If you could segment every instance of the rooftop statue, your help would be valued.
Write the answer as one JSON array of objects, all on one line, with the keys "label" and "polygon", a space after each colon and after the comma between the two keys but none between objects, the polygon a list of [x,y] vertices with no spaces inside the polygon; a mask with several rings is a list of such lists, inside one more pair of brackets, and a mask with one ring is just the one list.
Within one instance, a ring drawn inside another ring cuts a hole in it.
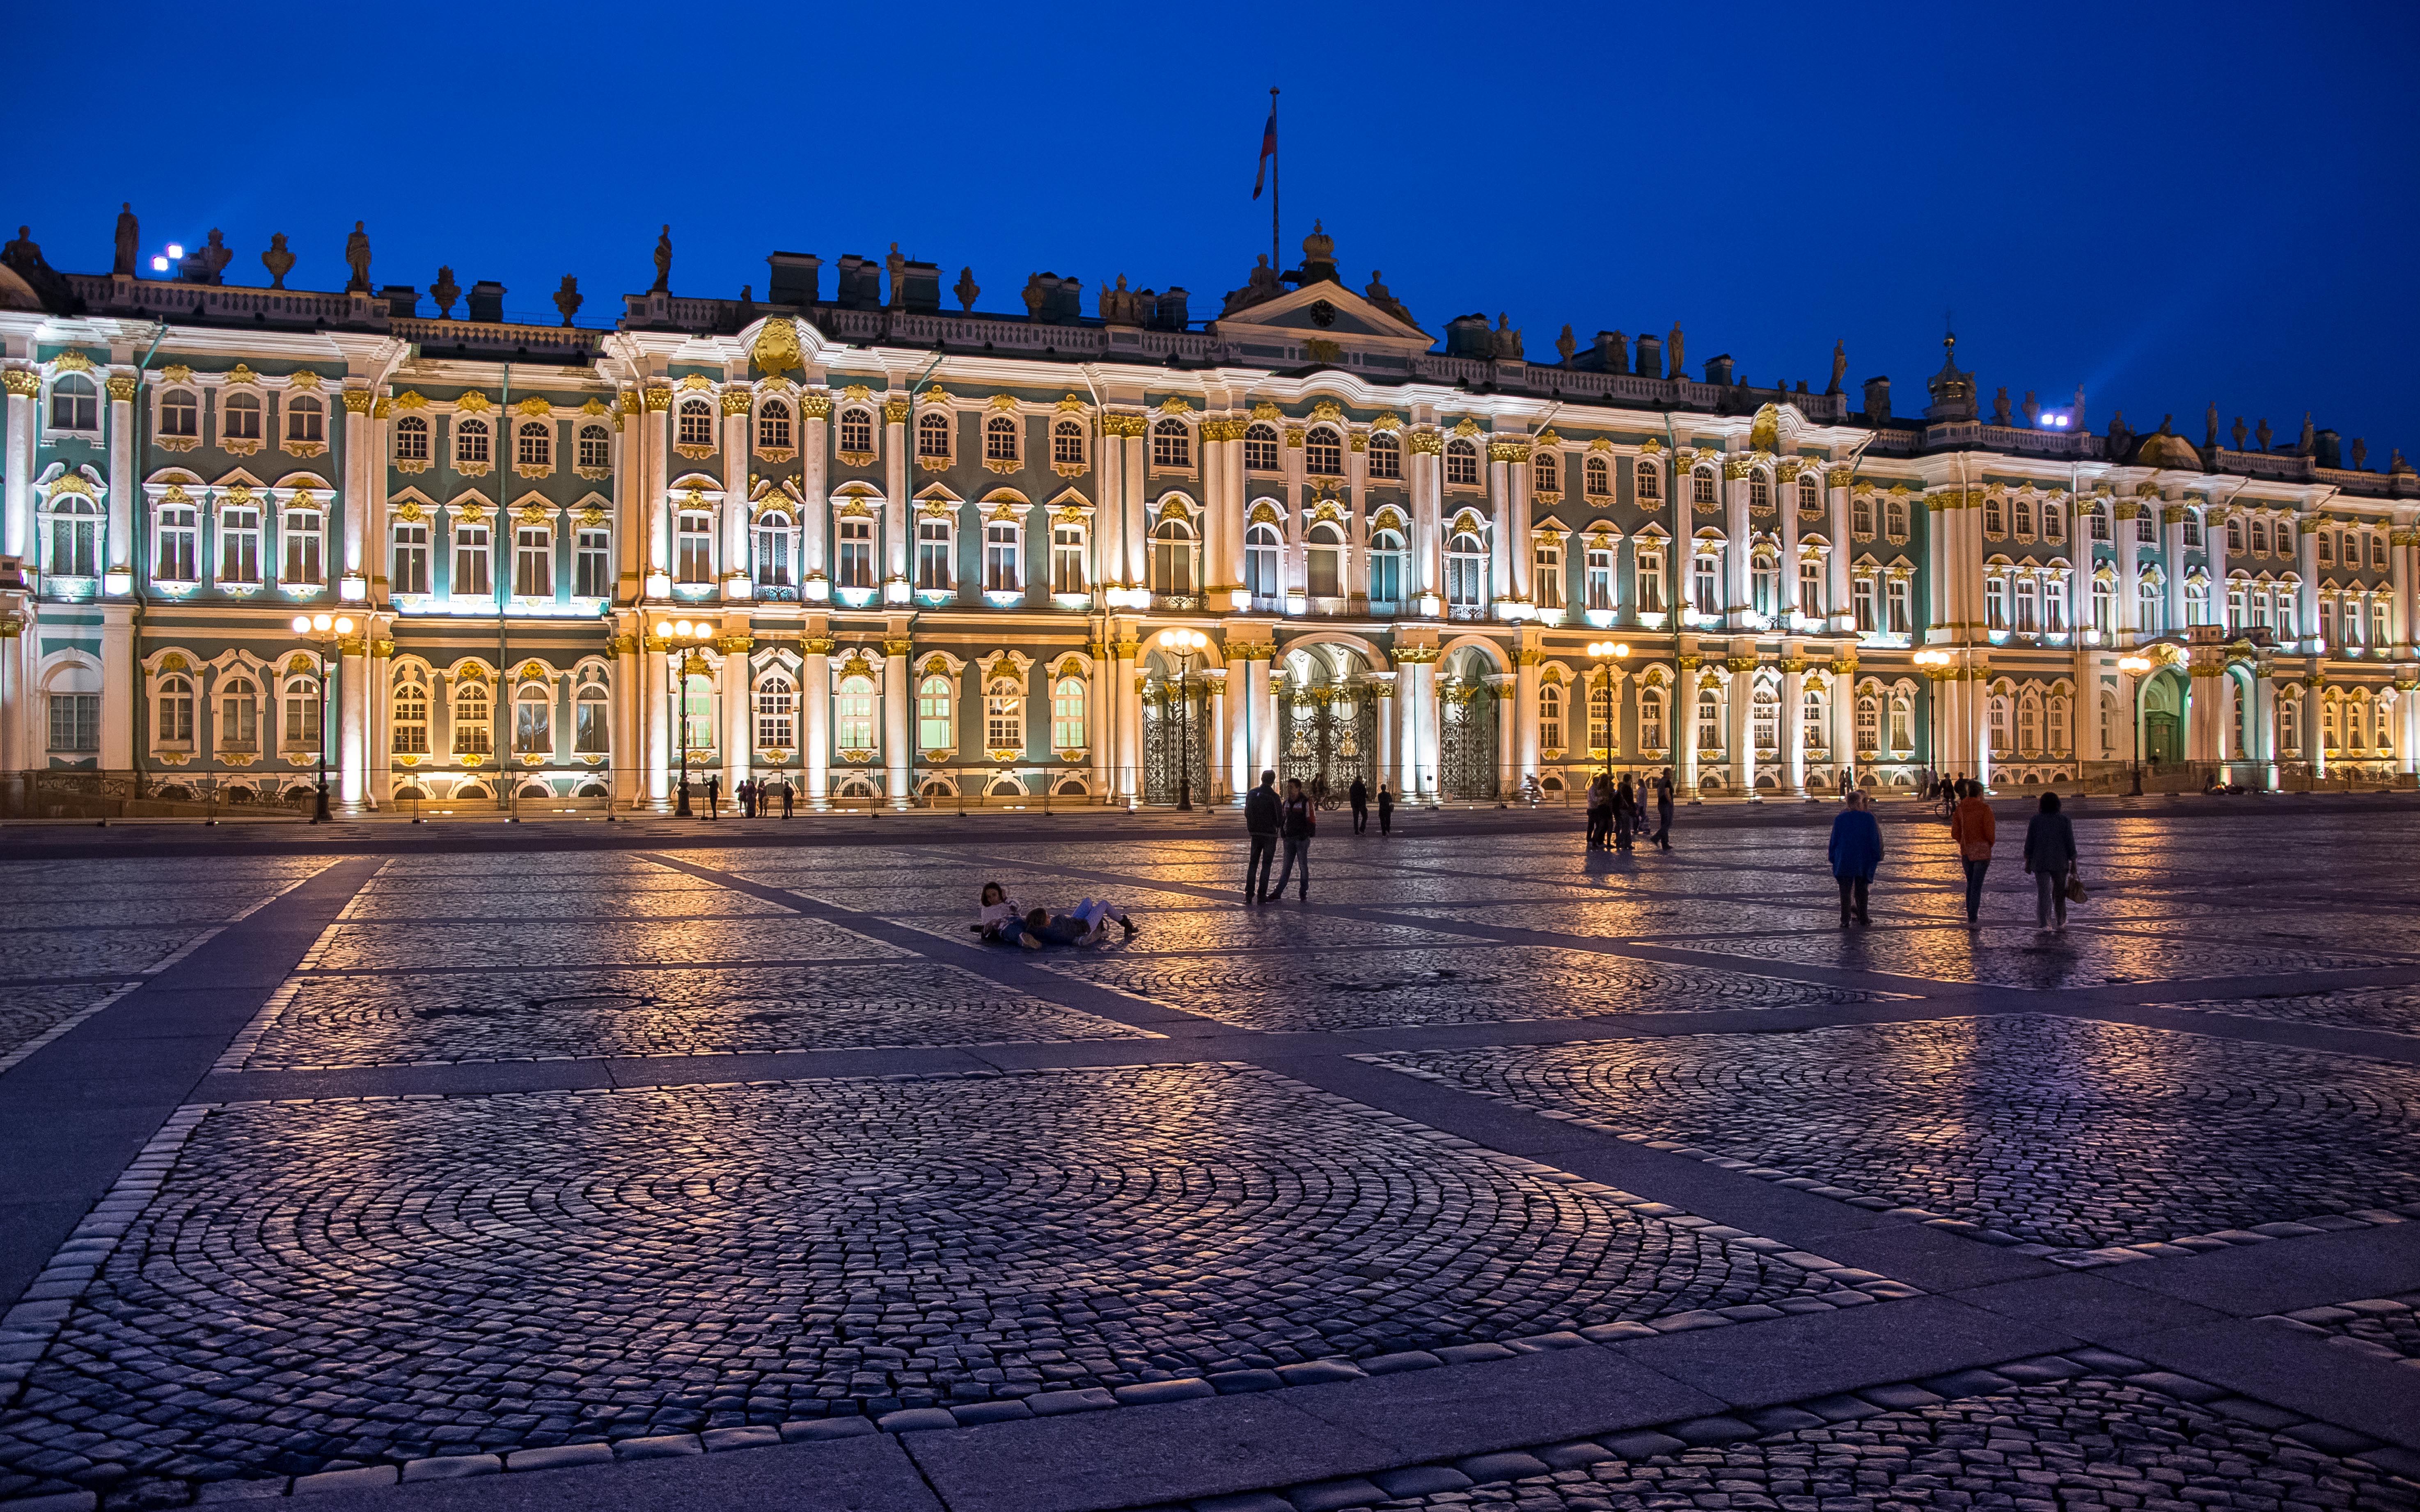
[{"label": "rooftop statue", "polygon": [[1832,360],[1831,376],[1825,393],[1839,393],[1843,392],[1843,382],[1847,369],[1844,340],[1836,340],[1836,346]]},{"label": "rooftop statue", "polygon": [[1373,269],[1372,280],[1364,289],[1364,297],[1373,305],[1408,324],[1417,324],[1408,309],[1395,298],[1384,284],[1382,270]]},{"label": "rooftop statue", "polygon": [[274,233],[271,238],[270,248],[261,255],[261,262],[271,277],[271,289],[285,289],[285,277],[297,260],[287,248],[287,239],[285,233]]},{"label": "rooftop statue", "polygon": [[653,256],[657,276],[650,292],[669,292],[669,275],[673,258],[673,251],[668,224],[662,226]]},{"label": "rooftop statue", "polygon": [[223,230],[214,227],[208,233],[205,244],[189,255],[186,262],[199,274],[194,281],[212,285],[222,284],[224,270],[234,255],[225,246]]},{"label": "rooftop statue", "polygon": [[131,209],[131,202],[122,202],[122,209],[116,223],[114,274],[123,276],[134,276],[138,270],[140,256],[139,223]]},{"label": "rooftop statue", "polygon": [[1677,322],[1672,329],[1668,339],[1668,348],[1669,371],[1670,376],[1678,379],[1685,375],[1683,333]]},{"label": "rooftop statue", "polygon": [[365,228],[365,223],[357,220],[355,230],[348,238],[345,255],[351,275],[347,286],[348,291],[368,292],[372,286],[370,281],[371,249]]},{"label": "rooftop statue", "polygon": [[2219,409],[2213,402],[2209,405],[2206,414],[2206,435],[2205,447],[2215,450],[2219,443]]}]

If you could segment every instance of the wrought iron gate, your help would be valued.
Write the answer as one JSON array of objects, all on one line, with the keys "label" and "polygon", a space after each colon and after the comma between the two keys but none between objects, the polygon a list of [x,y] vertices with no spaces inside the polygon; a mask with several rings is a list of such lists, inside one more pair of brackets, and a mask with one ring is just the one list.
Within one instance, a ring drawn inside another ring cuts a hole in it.
[{"label": "wrought iron gate", "polygon": [[1357,777],[1373,792],[1376,786],[1377,702],[1370,689],[1348,687],[1317,686],[1299,689],[1280,702],[1280,770],[1285,779],[1300,779],[1307,790],[1342,801]]},{"label": "wrought iron gate", "polygon": [[1192,782],[1191,798],[1196,805],[1207,804],[1213,791],[1209,779],[1208,750],[1210,740],[1209,712],[1205,690],[1190,687],[1181,702],[1173,689],[1155,687],[1144,702],[1144,802],[1156,805],[1172,805],[1180,801],[1180,779],[1189,769]]},{"label": "wrought iron gate", "polygon": [[1477,800],[1497,797],[1497,696],[1484,686],[1450,686],[1440,691],[1441,748],[1440,791],[1447,797]]}]

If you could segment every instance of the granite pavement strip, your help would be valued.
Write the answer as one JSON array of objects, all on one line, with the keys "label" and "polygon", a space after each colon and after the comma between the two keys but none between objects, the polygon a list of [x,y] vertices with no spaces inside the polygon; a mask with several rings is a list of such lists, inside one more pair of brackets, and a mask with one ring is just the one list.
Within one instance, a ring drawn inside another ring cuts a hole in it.
[{"label": "granite pavement strip", "polygon": [[[1750,1026],[1762,1030],[2004,1012],[2055,1012],[2415,1064],[2408,1036],[2325,1023],[2268,1022],[2165,1006],[2188,995],[2149,982],[2040,995],[1802,963],[1755,962],[1753,970],[1812,984],[1923,992],[1923,999],[1324,1033],[1249,1033],[910,928],[659,855],[658,863],[985,976],[1003,986],[1178,1041],[1152,1057],[1246,1060],[1370,1106],[1905,1281],[1932,1294],[1878,1307],[1575,1349],[1547,1346],[1512,1360],[1147,1407],[693,1458],[695,1442],[603,1473],[563,1469],[365,1492],[380,1472],[339,1473],[318,1487],[321,1507],[600,1507],[705,1504],[1044,1512],[1227,1497],[1234,1510],[1361,1504],[1371,1498],[1306,1489],[1461,1455],[1521,1460],[1505,1451],[1730,1412],[1789,1412],[1775,1405],[2018,1359],[2111,1348],[2199,1382],[2420,1451],[2420,1373],[2278,1328],[2275,1318],[2420,1286],[2420,1223],[2332,1234],[2081,1273],[1401,1074],[1353,1057],[1388,1049],[1534,1042]],[[57,1103],[107,1098],[105,1109],[68,1114],[94,1148],[8,1191],[11,1242],[0,1257],[39,1260],[171,1110],[190,1100],[684,1083],[752,1073],[763,1057],[202,1074],[377,865],[344,862],[225,934],[9,1072],[0,1132],[58,1128]],[[782,1057],[781,1076],[1131,1063],[1131,1042],[811,1052]],[[1740,970],[1738,956],[1420,917],[1421,927],[1472,937]],[[2411,980],[2409,965],[2228,979],[2226,998],[2395,986]],[[1070,879],[1226,895],[1165,878],[1046,865]],[[171,1008],[180,1034],[127,1033],[144,1009]],[[1380,906],[1324,906],[1330,918],[1410,924]],[[46,1207],[51,1239],[13,1240]],[[1295,1486],[1289,1500],[1251,1494],[1268,1486]],[[50,1095],[28,1110],[24,1086]]]}]

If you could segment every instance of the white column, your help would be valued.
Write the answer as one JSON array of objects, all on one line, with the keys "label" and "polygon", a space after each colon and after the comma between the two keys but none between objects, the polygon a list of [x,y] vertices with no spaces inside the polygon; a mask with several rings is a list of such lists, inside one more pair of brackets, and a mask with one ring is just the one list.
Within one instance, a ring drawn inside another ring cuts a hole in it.
[{"label": "white column", "polygon": [[108,501],[105,572],[132,572],[134,557],[134,526],[145,496],[137,475],[133,448],[133,401],[139,381],[132,372],[110,375],[104,382],[108,400]]},{"label": "white column", "polygon": [[1229,556],[1227,546],[1228,513],[1225,501],[1224,447],[1213,439],[1222,429],[1218,422],[1204,420],[1196,430],[1201,454],[1202,548],[1200,587],[1204,607],[1214,613],[1227,609],[1230,601],[1223,592],[1231,586],[1226,568]]},{"label": "white column", "polygon": [[1514,539],[1509,471],[1514,446],[1509,442],[1492,442],[1487,445],[1486,481],[1490,510],[1490,601],[1495,613],[1502,613],[1504,604],[1515,595],[1512,558],[1518,544]]},{"label": "white column", "polygon": [[[1516,670],[1513,680],[1512,696],[1516,708],[1517,746],[1517,773],[1509,762],[1505,767],[1508,782],[1515,776],[1524,779],[1539,776],[1542,764],[1541,733],[1538,708],[1540,689],[1538,663],[1541,654],[1535,647],[1524,647],[1515,652]],[[1577,709],[1566,708],[1566,719],[1576,714],[1585,729],[1586,701],[1584,692]]]},{"label": "white column", "polygon": [[913,694],[908,665],[913,643],[902,627],[883,641],[885,656],[881,698],[883,716],[883,752],[886,773],[886,800],[892,809],[904,809],[912,804],[910,722]]},{"label": "white column", "polygon": [[[611,708],[612,712],[610,803],[616,808],[637,808],[645,793],[644,765],[647,702],[639,647],[644,634],[643,623],[636,628],[613,637],[613,662]],[[391,669],[391,659],[381,658],[380,667]],[[391,683],[391,670],[382,685]]]},{"label": "white column", "polygon": [[1700,658],[1685,654],[1678,658],[1679,673],[1676,682],[1671,717],[1674,721],[1671,733],[1676,771],[1677,799],[1685,802],[1699,801],[1699,789],[1697,712],[1701,674]]},{"label": "white column", "polygon": [[369,600],[368,580],[374,572],[370,558],[377,479],[384,472],[381,451],[377,438],[380,427],[373,413],[376,398],[367,387],[347,387],[338,395],[344,409],[341,520],[342,539],[336,560],[342,577],[354,577],[363,580],[365,601]]},{"label": "white column", "polygon": [[1367,473],[1366,435],[1355,434],[1348,439],[1347,479],[1349,517],[1343,587],[1349,612],[1355,600],[1359,599],[1365,613],[1370,583],[1369,517],[1367,499]]},{"label": "white column", "polygon": [[2226,522],[2228,512],[2223,509],[2205,509],[2203,537],[2207,569],[2211,581],[2211,610],[2212,623],[2220,626],[2231,636],[2235,628],[2227,618],[2227,563]]},{"label": "white column", "polygon": [[99,767],[107,771],[126,771],[133,766],[134,702],[144,692],[132,653],[132,606],[124,602],[101,605],[101,651],[102,689],[101,702]]},{"label": "white column", "polygon": [[0,555],[22,559],[31,555],[33,513],[31,486],[34,475],[34,408],[39,386],[39,374],[29,368],[11,368],[0,373],[0,383],[5,383],[7,395],[6,455],[0,462]]},{"label": "white column", "polygon": [[1149,584],[1145,498],[1148,480],[1144,455],[1146,420],[1140,416],[1127,417],[1121,444],[1125,455],[1124,473],[1125,579],[1135,588],[1146,588]]},{"label": "white column", "polygon": [[641,762],[645,773],[646,796],[649,806],[660,812],[671,803],[672,792],[674,717],[669,681],[672,672],[666,642],[648,633],[644,638],[643,706],[646,712],[641,733]]},{"label": "white column", "polygon": [[[886,503],[882,524],[884,572],[882,602],[905,602],[909,579],[908,496],[910,482],[909,403],[905,397],[892,397],[883,403]],[[886,688],[886,704],[891,696]]]},{"label": "white column", "polygon": [[368,801],[368,747],[370,669],[365,635],[342,637],[335,664],[338,707],[337,764],[337,797],[347,812],[361,812]]},{"label": "white column", "polygon": [[1256,656],[1251,662],[1251,684],[1250,687],[1254,779],[1257,783],[1258,771],[1274,769],[1280,766],[1280,727],[1276,693],[1272,681],[1273,660],[1269,655]]},{"label": "white column", "polygon": [[382,807],[392,790],[393,642],[391,623],[376,625],[368,649],[367,678],[363,696],[366,705],[368,789],[364,802],[372,810]]},{"label": "white column", "polygon": [[[1428,594],[1437,600],[1437,613],[1442,614],[1443,585],[1440,454],[1444,438],[1435,429],[1423,427],[1406,438],[1412,486],[1412,539],[1409,544],[1415,557],[1409,592],[1416,597]],[[1413,795],[1408,788],[1404,795],[1407,800]],[[1400,698],[1411,697],[1398,690]]]},{"label": "white column", "polygon": [[1512,596],[1524,604],[1534,605],[1536,597],[1533,581],[1535,556],[1532,541],[1532,485],[1534,476],[1529,445],[1516,445],[1507,468],[1511,520],[1508,545]]},{"label": "white column", "polygon": [[1242,461],[1243,420],[1230,419],[1222,426],[1222,440],[1218,442],[1222,458],[1221,475],[1225,492],[1226,528],[1223,564],[1225,578],[1230,587],[1240,588],[1247,580],[1245,573],[1247,478]]},{"label": "white column", "polygon": [[1399,797],[1402,792],[1396,753],[1400,746],[1399,717],[1395,685],[1400,674],[1392,671],[1372,673],[1371,694],[1378,701],[1378,747],[1376,754],[1376,770],[1379,777],[1389,781]]},{"label": "white column", "polygon": [[1728,540],[1724,559],[1724,625],[1734,629],[1745,628],[1752,607],[1750,580],[1752,521],[1749,507],[1749,482],[1745,462],[1725,458],[1722,465],[1721,492]]},{"label": "white column", "polygon": [[[2164,594],[2166,624],[2172,633],[2183,634],[2186,625],[2185,563],[2183,548],[2183,523],[2187,507],[2181,504],[2161,505],[2161,536],[2165,564]],[[2223,615],[2223,583],[2212,583],[2213,592],[2221,596],[2217,610]]]},{"label": "white column", "polygon": [[752,640],[742,628],[727,630],[718,642],[721,653],[720,678],[723,720],[723,782],[725,794],[736,795],[738,784],[749,777],[752,763],[752,683],[751,669]]},{"label": "white column", "polygon": [[1735,670],[1726,691],[1725,712],[1730,744],[1730,784],[1734,792],[1745,798],[1756,796],[1757,753],[1754,741],[1753,725],[1755,681],[1753,671]]},{"label": "white column", "polygon": [[1264,670],[1266,663],[1252,654],[1258,649],[1232,640],[1223,646],[1230,671],[1225,686],[1225,757],[1232,787],[1238,799],[1257,784],[1257,773],[1252,764],[1253,711],[1252,689],[1256,668]]},{"label": "white column", "polygon": [[1410,712],[1416,733],[1414,762],[1419,770],[1421,791],[1433,803],[1442,797],[1441,748],[1442,727],[1436,660],[1425,659],[1416,665],[1417,694]]},{"label": "white column", "polygon": [[2245,720],[2246,736],[2251,748],[2244,753],[2254,764],[2254,782],[2260,791],[2274,792],[2277,786],[2276,755],[2276,710],[2273,683],[2267,668],[2257,668],[2251,681],[2253,700]]},{"label": "white column", "polygon": [[2117,599],[2114,621],[2117,643],[2122,646],[2133,644],[2142,628],[2139,619],[2137,517],[2142,506],[2134,501],[2120,501],[2114,506],[2112,522],[2118,559]]},{"label": "white column", "polygon": [[1798,493],[1795,474],[1785,478],[1776,472],[1773,488],[1779,523],[1780,550],[1776,609],[1776,624],[1785,634],[1798,628],[1797,617],[1802,609],[1798,600],[1799,569],[1798,532],[1799,526]]},{"label": "white column", "polygon": [[2304,752],[2315,779],[2324,779],[2327,774],[2328,759],[2324,744],[2321,707],[2324,678],[2314,672],[2304,677],[2304,696],[2301,702],[2304,719]]},{"label": "white column", "polygon": [[1787,795],[1804,797],[1807,790],[1805,748],[1807,744],[1804,715],[1805,660],[1802,649],[1792,649],[1781,665],[1783,670],[1779,689],[1782,787]]},{"label": "white column", "polygon": [[643,500],[647,528],[647,551],[644,572],[669,576],[672,570],[669,480],[671,389],[652,386],[644,391],[644,415],[637,422],[644,434],[646,489]]},{"label": "white column", "polygon": [[23,619],[13,613],[0,620],[0,780],[10,780],[5,776],[23,770],[30,764],[29,711],[31,700],[26,691],[28,658],[25,654],[31,639],[23,633],[28,626]]},{"label": "white column", "polygon": [[[1486,682],[1497,703],[1497,789],[1499,796],[1514,785],[1523,716],[1530,712],[1527,709],[1508,710],[1503,705],[1513,699],[1518,680],[1517,673],[1488,673]],[[1527,733],[1534,738],[1534,728]]]},{"label": "white column", "polygon": [[1114,762],[1110,711],[1111,671],[1109,662],[1109,649],[1106,639],[1088,645],[1087,743],[1090,750],[1091,775],[1090,795],[1094,802],[1107,804],[1112,800]]},{"label": "white column", "polygon": [[1230,702],[1228,697],[1229,672],[1228,669],[1205,669],[1202,675],[1206,688],[1202,707],[1206,723],[1204,733],[1205,761],[1211,791],[1206,799],[1213,804],[1234,799],[1240,795],[1233,788],[1227,761]]},{"label": "white column", "polygon": [[[2319,625],[2318,597],[2319,577],[2317,557],[2317,533],[2320,521],[2318,517],[2306,517],[2298,520],[2297,563],[2300,585],[2296,629],[2298,645],[2315,650],[2318,646]],[[2313,701],[2310,706],[2316,711],[2317,703]],[[2343,636],[2349,642],[2352,637]]]},{"label": "white column", "polygon": [[751,455],[750,413],[751,393],[743,384],[727,389],[721,395],[723,437],[722,453],[724,476],[720,595],[727,600],[752,597],[753,583],[737,580],[752,578],[753,567],[750,547],[749,463]]},{"label": "white column", "polygon": [[2420,629],[2415,629],[2415,609],[2412,561],[2420,539],[2420,532],[2407,526],[2390,532],[2391,582],[2393,600],[2389,618],[2398,656],[2409,659],[2414,655],[2415,640],[2420,638]]},{"label": "white column", "polygon": [[1842,766],[1854,766],[1862,758],[1856,748],[1854,663],[1844,652],[1831,663],[1830,704],[1833,731],[1829,745],[1836,771]]},{"label": "white column", "polygon": [[1125,417],[1106,413],[1099,418],[1094,474],[1099,494],[1094,501],[1094,544],[1096,559],[1095,607],[1111,603],[1099,594],[1127,586],[1124,487],[1125,455],[1121,438]]},{"label": "white column", "polygon": [[799,399],[802,513],[800,521],[802,558],[800,569],[802,583],[828,578],[828,541],[830,525],[828,490],[830,398],[822,393],[806,393]]},{"label": "white column", "polygon": [[831,759],[830,656],[834,641],[816,627],[801,638],[800,734],[806,795],[810,809],[818,812],[829,807]]},{"label": "white column", "polygon": [[1854,631],[1850,569],[1856,547],[1852,532],[1850,470],[1841,468],[1826,473],[1827,530],[1830,546],[1826,561],[1827,589],[1825,628],[1843,633]]}]

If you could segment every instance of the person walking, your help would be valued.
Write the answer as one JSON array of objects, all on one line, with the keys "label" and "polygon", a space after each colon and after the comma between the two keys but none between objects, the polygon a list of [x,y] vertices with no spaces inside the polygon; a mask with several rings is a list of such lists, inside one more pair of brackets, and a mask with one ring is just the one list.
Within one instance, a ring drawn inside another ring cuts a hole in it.
[{"label": "person walking", "polygon": [[1386,781],[1382,779],[1376,798],[1381,837],[1391,835],[1391,816],[1395,807],[1394,795]]},{"label": "person walking", "polygon": [[719,774],[710,771],[706,777],[705,786],[706,801],[706,817],[710,820],[719,819],[718,806],[721,790]]},{"label": "person walking", "polygon": [[1301,872],[1299,900],[1307,902],[1310,874],[1308,860],[1309,846],[1315,832],[1316,808],[1299,779],[1289,779],[1281,809],[1283,850],[1282,863],[1275,887],[1262,896],[1263,903],[1280,900],[1299,861]]},{"label": "person walking", "polygon": [[1611,808],[1615,847],[1625,852],[1633,848],[1635,832],[1638,827],[1638,811],[1637,796],[1629,775],[1625,774],[1613,796]]},{"label": "person walking", "polygon": [[754,779],[742,779],[736,790],[736,795],[743,819],[755,817],[755,804],[758,788]]},{"label": "person walking", "polygon": [[1351,809],[1354,833],[1358,834],[1366,832],[1369,815],[1369,793],[1365,781],[1357,773],[1348,790],[1348,798]]},{"label": "person walking", "polygon": [[1671,848],[1669,836],[1672,825],[1674,804],[1672,771],[1668,767],[1656,780],[1655,795],[1659,828],[1654,840],[1659,848],[1668,852]]},{"label": "person walking", "polygon": [[1243,808],[1249,845],[1245,898],[1248,903],[1262,900],[1278,848],[1283,824],[1282,805],[1275,788],[1276,771],[1264,770],[1259,785],[1248,795]]},{"label": "person walking", "polygon": [[1959,849],[1965,875],[1965,901],[1968,927],[1977,928],[1985,880],[1996,836],[1994,812],[1984,797],[1980,782],[1970,781],[1963,783],[1962,796],[1952,812],[1951,838]]},{"label": "person walking", "polygon": [[1587,849],[1593,851],[1606,847],[1613,821],[1613,792],[1608,777],[1600,772],[1591,780],[1586,795]]},{"label": "person walking", "polygon": [[2076,864],[2077,853],[2071,820],[2060,810],[2060,799],[2055,792],[2042,795],[2038,813],[2029,821],[2024,847],[2024,870],[2036,877],[2038,893],[2037,917],[2039,929],[2053,929],[2065,930],[2069,879]]},{"label": "person walking", "polygon": [[1869,924],[1868,890],[1885,853],[1883,838],[1868,795],[1861,792],[1853,795],[1834,821],[1827,852],[1840,896],[1840,926]]},{"label": "person walking", "polygon": [[795,796],[795,787],[785,773],[780,780],[780,791],[782,809],[781,817],[785,820],[793,818]]}]

